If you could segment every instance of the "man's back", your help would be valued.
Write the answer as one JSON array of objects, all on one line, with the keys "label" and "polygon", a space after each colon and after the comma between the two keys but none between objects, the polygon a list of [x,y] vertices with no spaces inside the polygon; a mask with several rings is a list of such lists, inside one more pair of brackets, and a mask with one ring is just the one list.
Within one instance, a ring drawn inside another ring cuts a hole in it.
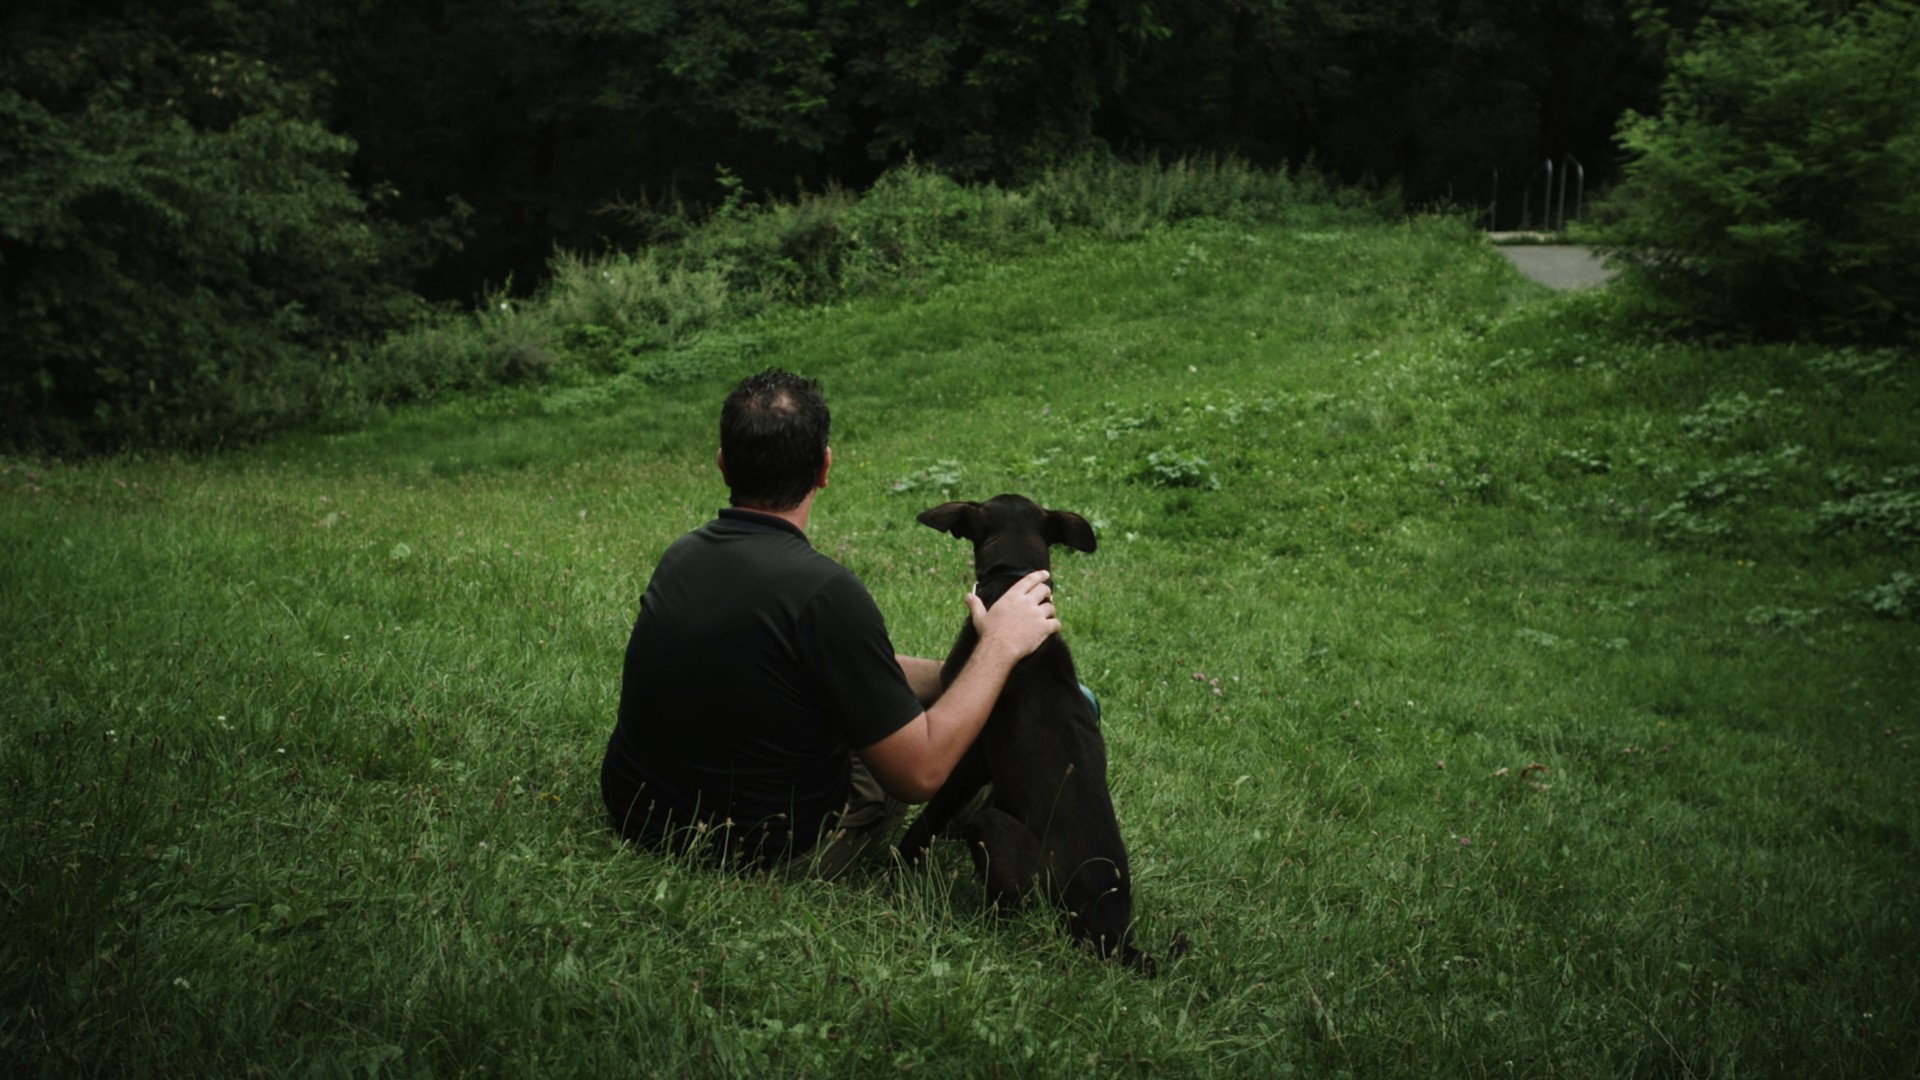
[{"label": "man's back", "polygon": [[855,576],[813,549],[799,530],[773,516],[725,509],[719,519],[681,538],[665,553],[646,590],[626,656],[620,712],[603,773],[603,793],[626,835],[654,843],[694,818],[755,827],[753,835],[739,838],[750,858],[772,857],[791,841],[802,850],[848,795],[848,751],[885,737],[922,711],[899,669],[878,610]]}]

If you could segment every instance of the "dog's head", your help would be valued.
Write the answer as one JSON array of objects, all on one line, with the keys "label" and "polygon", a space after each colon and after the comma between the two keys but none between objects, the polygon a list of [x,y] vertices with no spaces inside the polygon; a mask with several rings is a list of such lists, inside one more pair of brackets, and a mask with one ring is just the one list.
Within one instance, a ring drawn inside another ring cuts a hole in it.
[{"label": "dog's head", "polygon": [[976,580],[983,584],[998,578],[1015,578],[1035,570],[1050,569],[1050,546],[1060,543],[1084,552],[1096,550],[1096,539],[1091,525],[1082,517],[1070,512],[1045,509],[1024,496],[1003,493],[985,502],[948,502],[918,514],[920,523],[974,543]]}]

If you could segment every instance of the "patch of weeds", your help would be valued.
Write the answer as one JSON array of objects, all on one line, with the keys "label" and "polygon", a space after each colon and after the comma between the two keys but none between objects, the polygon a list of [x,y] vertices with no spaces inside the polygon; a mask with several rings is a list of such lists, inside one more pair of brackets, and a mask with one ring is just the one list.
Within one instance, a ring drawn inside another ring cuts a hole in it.
[{"label": "patch of weeds", "polygon": [[1189,243],[1184,256],[1176,264],[1171,272],[1173,277],[1180,277],[1191,271],[1212,269],[1220,265],[1197,243]]},{"label": "patch of weeds", "polygon": [[576,380],[588,377],[575,372],[576,382],[552,387],[539,396],[543,415],[559,416],[600,410],[638,394],[645,386],[663,386],[684,383],[738,367],[762,349],[758,340],[740,333],[711,332],[697,335],[678,345],[664,348],[646,336],[622,337],[615,329],[595,324],[570,327],[565,335],[570,354],[594,371],[616,370],[614,377],[581,383]]},{"label": "patch of weeds", "polygon": [[1611,472],[1610,457],[1604,452],[1598,452],[1582,448],[1560,450],[1557,458],[1572,468],[1574,472],[1597,475],[1602,475]]},{"label": "patch of weeds", "polygon": [[656,346],[657,342],[651,337],[632,337],[610,326],[599,324],[575,324],[565,328],[558,336],[565,355],[579,367],[592,372],[609,372],[621,370],[639,352]]},{"label": "patch of weeds", "polygon": [[1828,400],[1837,402],[1865,391],[1898,390],[1904,385],[1896,374],[1901,359],[1895,350],[1862,351],[1847,349],[1816,356],[1807,362],[1808,369],[1822,380],[1821,395]]},{"label": "patch of weeds", "polygon": [[1207,460],[1199,456],[1172,449],[1164,449],[1148,453],[1143,465],[1135,474],[1136,478],[1157,486],[1173,488],[1194,488],[1217,491],[1221,486],[1219,479],[1211,470]]},{"label": "patch of weeds", "polygon": [[1823,503],[1816,513],[1817,529],[1824,534],[1847,533],[1866,534],[1901,546],[1920,539],[1920,489],[1920,468],[1908,467],[1883,474],[1877,487],[1869,487],[1858,469],[1828,469],[1827,478],[1843,492],[1853,492],[1847,498]]},{"label": "patch of weeds", "polygon": [[726,317],[731,297],[725,273],[712,268],[685,268],[666,265],[651,251],[593,259],[569,253],[558,254],[550,263],[550,280],[544,291],[545,314],[555,325],[606,327],[621,341],[643,341],[659,345],[676,343]]},{"label": "patch of weeds", "polygon": [[1669,505],[1654,516],[1653,524],[1663,539],[1679,542],[1710,542],[1726,539],[1734,535],[1733,527],[1720,512],[1745,506],[1753,495],[1771,490],[1773,480],[1771,468],[1766,460],[1751,454],[1722,468],[1699,470],[1691,483],[1680,491]]},{"label": "patch of weeds", "polygon": [[1522,628],[1516,631],[1516,637],[1522,641],[1540,648],[1549,649],[1558,648],[1564,643],[1564,639],[1550,633],[1529,628]]},{"label": "patch of weeds", "polygon": [[1824,472],[1824,479],[1843,496],[1849,496],[1872,489],[1873,484],[1863,469],[1852,464],[1831,467]]},{"label": "patch of weeds", "polygon": [[1201,411],[1204,416],[1228,427],[1237,427],[1251,414],[1260,416],[1271,417],[1279,410],[1274,398],[1266,397],[1245,401],[1230,396],[1223,405],[1217,405],[1211,403],[1205,404]]},{"label": "patch of weeds", "polygon": [[1748,626],[1769,631],[1798,631],[1804,629],[1825,613],[1825,609],[1819,608],[1805,609],[1760,605],[1749,608],[1743,619]]},{"label": "patch of weeds", "polygon": [[1532,368],[1538,358],[1534,350],[1526,347],[1514,347],[1505,350],[1485,364],[1484,371],[1489,374],[1510,371],[1522,371]]},{"label": "patch of weeds", "polygon": [[1120,407],[1115,403],[1107,403],[1108,415],[1096,422],[1109,442],[1116,441],[1129,434],[1159,426],[1160,422],[1159,418],[1151,407],[1141,410],[1138,415],[1115,412]]},{"label": "patch of weeds", "polygon": [[1582,641],[1531,628],[1521,628],[1516,631],[1516,638],[1529,645],[1546,650],[1586,647],[1611,652],[1625,651],[1631,644],[1627,638],[1615,637]]},{"label": "patch of weeds", "polygon": [[542,394],[540,400],[540,410],[544,416],[561,416],[603,409],[623,399],[633,387],[633,380],[623,374],[611,380],[555,388]]},{"label": "patch of weeds", "polygon": [[635,356],[627,367],[627,374],[650,384],[661,385],[689,382],[738,367],[761,351],[761,341],[751,336],[737,333],[707,332],[662,352],[651,352]]},{"label": "patch of weeds", "polygon": [[949,459],[942,459],[896,478],[888,486],[888,492],[896,496],[917,491],[921,492],[938,491],[944,497],[951,497],[951,493],[960,483],[962,471],[960,462]]},{"label": "patch of weeds", "polygon": [[1798,410],[1780,400],[1786,395],[1784,390],[1775,388],[1768,391],[1764,398],[1754,399],[1741,392],[1712,398],[1693,412],[1682,416],[1679,421],[1682,431],[1692,439],[1709,444],[1727,443],[1747,429],[1764,424],[1776,416],[1790,415]]},{"label": "patch of weeds", "polygon": [[1855,593],[1853,598],[1866,605],[1875,614],[1888,619],[1906,620],[1920,614],[1920,579],[1905,571],[1895,571],[1887,582]]},{"label": "patch of weeds", "polygon": [[[1034,477],[1042,475],[1052,470],[1054,466],[1065,463],[1067,459],[1067,450],[1059,446],[1051,446],[1036,454],[1026,454],[1011,459],[1007,464],[1007,468],[1010,473],[1024,477]],[[1081,464],[1087,467],[1090,473],[1098,463],[1098,458],[1082,459]]]}]

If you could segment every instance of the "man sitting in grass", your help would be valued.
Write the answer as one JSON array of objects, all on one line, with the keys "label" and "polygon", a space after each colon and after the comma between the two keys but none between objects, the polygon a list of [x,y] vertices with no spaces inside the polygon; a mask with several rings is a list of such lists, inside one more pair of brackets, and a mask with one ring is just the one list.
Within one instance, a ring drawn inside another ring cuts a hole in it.
[{"label": "man sitting in grass", "polygon": [[668,547],[647,585],[626,654],[619,711],[602,769],[602,794],[614,827],[632,841],[675,852],[699,845],[742,866],[773,867],[811,851],[824,833],[817,871],[832,877],[901,821],[907,803],[925,802],[937,791],[981,730],[1013,665],[1059,630],[1044,570],[1028,575],[989,610],[974,595],[965,597],[981,642],[943,694],[938,661],[896,655],[875,602],[855,575],[812,548],[805,535],[814,498],[829,483],[829,410],[815,382],[774,368],[741,381],[722,405],[718,467],[731,492],[731,507]]}]

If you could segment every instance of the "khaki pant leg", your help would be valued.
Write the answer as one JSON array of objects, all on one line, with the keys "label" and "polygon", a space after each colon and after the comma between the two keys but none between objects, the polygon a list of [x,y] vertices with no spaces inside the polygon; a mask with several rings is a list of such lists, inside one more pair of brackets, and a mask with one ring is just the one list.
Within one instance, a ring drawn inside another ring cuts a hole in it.
[{"label": "khaki pant leg", "polygon": [[865,856],[885,849],[887,840],[903,821],[909,808],[907,804],[887,794],[856,753],[851,758],[850,794],[847,804],[825,836],[811,858],[803,861],[810,863],[815,874],[829,880],[836,878]]}]

